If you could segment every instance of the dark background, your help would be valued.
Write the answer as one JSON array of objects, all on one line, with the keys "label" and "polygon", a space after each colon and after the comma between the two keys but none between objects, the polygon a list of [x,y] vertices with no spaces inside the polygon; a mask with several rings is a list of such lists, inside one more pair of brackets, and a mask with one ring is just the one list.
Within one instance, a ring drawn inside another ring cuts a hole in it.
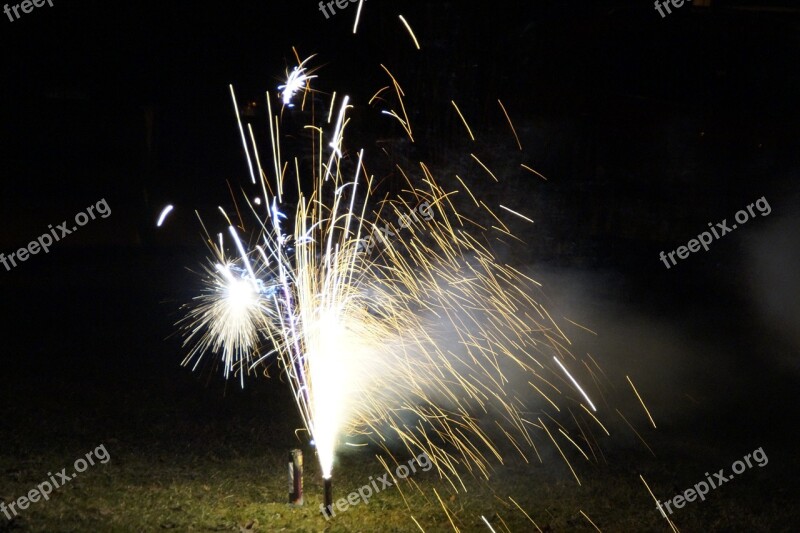
[{"label": "dark background", "polygon": [[[601,334],[592,351],[603,352],[608,367],[632,374],[664,424],[662,438],[698,439],[713,449],[728,446],[742,455],[759,446],[776,454],[768,469],[795,470],[800,296],[798,281],[800,198],[800,10],[791,2],[714,1],[708,9],[687,4],[662,20],[650,2],[552,1],[478,3],[368,1],[356,36],[351,31],[356,5],[326,20],[313,2],[56,2],[11,22],[2,14],[0,250],[7,255],[104,197],[113,211],[10,271],[0,268],[3,317],[0,356],[0,453],[14,459],[54,445],[68,458],[76,447],[110,440],[132,448],[177,450],[197,445],[194,421],[233,440],[247,425],[280,418],[287,431],[271,444],[290,446],[298,420],[290,406],[276,411],[263,398],[285,398],[284,383],[258,379],[243,391],[209,367],[194,373],[178,365],[186,352],[173,332],[180,308],[199,288],[195,271],[206,254],[194,209],[217,226],[216,206],[230,204],[228,182],[236,189],[249,181],[227,86],[234,84],[240,103],[256,101],[254,127],[265,140],[264,90],[273,91],[295,62],[292,45],[303,58],[315,52],[319,91],[340,90],[362,105],[384,81],[381,62],[398,75],[418,129],[416,144],[397,157],[431,160],[446,172],[469,164],[451,154],[474,149],[503,179],[475,189],[488,200],[528,213],[537,223],[513,226],[527,245],[503,253],[544,280],[553,300]],[[773,209],[668,270],[658,258],[659,251],[670,251],[763,196]],[[353,139],[370,150],[401,133],[391,124],[385,132],[355,131]],[[471,148],[449,100],[455,100],[482,142]],[[520,153],[495,101],[500,97],[510,113],[525,149]],[[417,52],[396,17],[404,13],[423,46]],[[163,229],[154,229],[159,210],[169,202],[177,206]],[[524,161],[548,178],[546,182],[518,169]]]}]

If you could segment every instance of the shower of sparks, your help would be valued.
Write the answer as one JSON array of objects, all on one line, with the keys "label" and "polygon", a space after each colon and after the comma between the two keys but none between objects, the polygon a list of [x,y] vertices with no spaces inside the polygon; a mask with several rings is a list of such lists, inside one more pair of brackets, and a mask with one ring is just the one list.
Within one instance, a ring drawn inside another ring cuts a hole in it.
[{"label": "shower of sparks", "polygon": [[[265,316],[264,302],[257,281],[248,277],[241,269],[232,262],[223,260],[213,264],[213,268],[205,268],[209,279],[206,291],[198,297],[186,319],[192,323],[192,332],[186,337],[186,342],[192,342],[196,333],[203,332],[183,363],[186,364],[196,356],[208,350],[221,353],[226,377],[237,370],[240,361],[248,360],[258,347],[259,330]],[[240,373],[240,379],[243,379],[244,373]]]},{"label": "shower of sparks", "polygon": [[174,206],[170,204],[165,207],[161,212],[158,218],[156,226],[161,227],[165,220],[167,216],[174,208]]},{"label": "shower of sparks", "polygon": [[[273,97],[289,106],[293,95],[316,77],[305,74],[307,59],[296,66],[279,95],[266,94],[273,178],[269,180],[254,147],[260,201],[251,201],[253,191],[242,191],[243,200],[231,218],[220,208],[227,230],[206,236],[211,258],[204,270],[204,287],[180,322],[189,351],[183,363],[197,367],[206,352],[215,353],[226,377],[235,376],[244,385],[244,376],[276,361],[286,377],[310,439],[315,443],[323,477],[331,478],[337,448],[355,437],[364,437],[386,448],[393,441],[414,454],[425,453],[455,491],[463,490],[462,471],[488,478],[492,461],[503,462],[503,452],[493,435],[503,435],[526,462],[531,449],[541,461],[531,432],[540,431],[553,442],[580,485],[580,479],[542,417],[562,414],[559,403],[579,404],[555,387],[567,377],[595,413],[597,409],[579,382],[560,361],[569,357],[586,364],[568,351],[570,341],[537,298],[539,284],[512,266],[499,261],[488,246],[489,239],[512,235],[503,220],[458,177],[462,190],[454,191],[440,186],[428,165],[396,169],[409,186],[396,196],[372,200],[376,186],[367,170],[370,154],[364,149],[350,149],[347,142],[348,112],[357,106],[344,95],[335,109],[324,110],[329,122],[306,126],[313,157],[281,153],[280,116],[272,114]],[[412,140],[401,85],[385,67],[401,113],[387,112],[401,122]],[[490,230],[460,212],[461,199],[492,223]],[[570,456],[589,457],[565,431],[559,431],[581,454],[566,449]],[[247,142],[243,142],[251,176],[255,175]],[[469,154],[497,181],[497,177],[473,154]],[[409,216],[418,213],[425,204],[431,216]],[[596,416],[580,403],[590,418],[604,428]],[[501,205],[514,216],[533,221]],[[289,195],[286,184],[297,184]]]}]

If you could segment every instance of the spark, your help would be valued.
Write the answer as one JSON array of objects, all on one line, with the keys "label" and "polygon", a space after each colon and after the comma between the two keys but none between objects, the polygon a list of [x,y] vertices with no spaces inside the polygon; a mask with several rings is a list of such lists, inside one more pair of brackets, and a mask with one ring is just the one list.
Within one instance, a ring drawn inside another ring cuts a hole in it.
[{"label": "spark", "polygon": [[559,428],[559,432],[572,443],[575,448],[582,454],[587,461],[590,459],[587,455],[580,447],[563,429]]},{"label": "spark", "polygon": [[639,400],[647,415],[653,427],[656,428],[656,425],[651,415],[644,402],[634,385],[629,376],[625,376],[631,386],[634,392]]},{"label": "spark", "polygon": [[489,522],[485,517],[484,515],[481,515],[481,518],[488,528],[492,533],[496,533],[494,529]]},{"label": "spark", "polygon": [[451,102],[457,113],[461,119],[472,141],[475,141],[475,138],[470,127],[469,126],[465,118],[458,107],[455,101],[451,100]]},{"label": "spark", "polygon": [[540,533],[542,533],[542,531],[536,523],[522,507],[510,496],[509,495],[509,499],[526,517],[536,528]]},{"label": "spark", "polygon": [[527,170],[542,178],[542,179],[546,181],[548,179],[542,175],[542,174],[530,167],[524,164],[519,165],[526,170]]},{"label": "spark", "polygon": [[332,119],[332,114],[335,108],[336,96],[336,92],[335,90],[332,94],[331,98],[331,102],[329,106],[329,110],[327,120],[327,122],[329,125]]},{"label": "spark", "polygon": [[581,406],[595,421],[603,430],[606,434],[608,436],[610,436],[610,433],[595,415],[584,406],[586,405],[581,404]]},{"label": "spark", "polygon": [[341,149],[343,133],[345,113],[348,107],[349,97],[345,96],[341,105],[340,110],[334,130],[333,139],[329,144],[329,145],[334,151],[336,155],[340,158],[342,157]]},{"label": "spark", "polygon": [[256,277],[253,271],[251,263],[248,259],[243,246],[233,226],[229,226],[229,231],[231,234],[241,255],[242,260],[246,267],[251,279],[255,282]]},{"label": "spark", "polygon": [[497,101],[501,108],[511,128],[520,151],[523,149],[519,138],[512,122],[508,113],[507,112],[505,107],[499,98]]},{"label": "spark", "polygon": [[356,15],[353,28],[353,34],[356,34],[360,18],[362,8],[365,0],[359,0],[358,6],[357,8]]},{"label": "spark", "polygon": [[480,205],[478,201],[472,193],[471,191],[463,181],[460,176],[456,174],[455,176],[459,182],[464,188],[468,193],[470,197],[473,201],[476,207],[480,207]]},{"label": "spark", "polygon": [[449,521],[454,531],[457,533],[460,531],[459,529],[455,524],[451,513],[435,488],[433,490]]},{"label": "spark", "polygon": [[599,532],[601,532],[600,528],[595,524],[583,510],[579,510],[579,512],[595,529]]},{"label": "spark", "polygon": [[672,531],[676,533],[679,531],[678,529],[663,510],[659,501],[655,496],[643,476],[640,474],[639,476],[644,485],[656,504],[661,514],[668,523]]},{"label": "spark", "polygon": [[408,32],[412,38],[417,49],[419,50],[420,46],[418,41],[413,31],[408,23],[405,18],[401,15],[398,16],[400,20],[406,28]]},{"label": "spark", "polygon": [[634,433],[650,452],[655,458],[657,456],[654,452],[643,438],[630,423],[624,415],[617,409],[615,409],[620,416],[626,424]]},{"label": "spark", "polygon": [[158,218],[157,224],[156,225],[157,227],[161,227],[167,216],[174,208],[174,206],[170,204],[165,207],[161,212]]},{"label": "spark", "polygon": [[560,409],[556,403],[554,402],[543,392],[533,383],[529,381],[528,384],[530,385],[544,398],[558,411],[560,412]]},{"label": "spark", "polygon": [[539,418],[539,422],[541,426],[545,431],[557,449],[568,466],[570,470],[575,478],[579,486],[582,485],[575,471],[567,458],[543,421]]},{"label": "spark", "polygon": [[569,378],[573,384],[579,391],[581,393],[592,409],[593,411],[597,412],[596,408],[589,397],[578,383],[572,376],[566,368],[557,357],[553,356],[555,361],[563,371]]},{"label": "spark", "polygon": [[499,182],[498,178],[493,173],[478,157],[471,153],[470,156],[489,174],[495,182]]},{"label": "spark", "polygon": [[518,217],[523,219],[531,223],[534,223],[534,221],[518,212],[511,209],[501,204],[500,203],[499,207]]},{"label": "spark", "polygon": [[404,118],[401,119],[397,113],[393,110],[389,111],[383,111],[383,113],[394,117],[399,121],[406,132],[410,140],[414,143],[411,124],[403,102],[404,91],[395,77],[383,64],[380,65],[392,81],[393,86],[395,90],[395,93],[400,104],[402,113]]},{"label": "spark", "polygon": [[573,321],[566,317],[561,317],[565,320],[591,334],[597,336],[597,333],[590,329],[580,324]]},{"label": "spark", "polygon": [[299,65],[295,66],[291,72],[287,74],[286,82],[278,87],[278,91],[282,91],[282,101],[285,106],[290,107],[294,107],[292,100],[297,92],[308,87],[308,80],[318,77],[315,75],[310,75],[306,73],[305,63],[315,56],[312,55],[301,62]]},{"label": "spark", "polygon": [[232,100],[242,141],[249,170],[252,182],[254,184],[256,183],[254,173],[253,167],[243,128],[233,85],[229,85]]}]

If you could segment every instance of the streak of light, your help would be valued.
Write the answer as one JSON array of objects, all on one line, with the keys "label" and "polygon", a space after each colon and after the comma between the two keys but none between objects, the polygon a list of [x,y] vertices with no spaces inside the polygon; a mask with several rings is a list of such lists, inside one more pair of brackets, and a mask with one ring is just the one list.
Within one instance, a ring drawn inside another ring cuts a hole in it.
[{"label": "streak of light", "polygon": [[359,2],[357,10],[353,28],[353,34],[356,34],[357,30],[363,5],[365,0],[359,0]]},{"label": "streak of light", "polygon": [[641,474],[639,476],[644,485],[656,504],[658,509],[661,513],[661,514],[668,523],[673,532],[677,533],[679,531],[678,529],[663,510],[659,504],[659,500],[657,499],[644,478]]},{"label": "streak of light", "polygon": [[578,383],[572,376],[558,358],[554,356],[554,359],[559,366],[569,378],[573,384],[579,391],[583,395],[584,399],[588,402],[593,411],[598,412],[591,400]]},{"label": "streak of light", "polygon": [[530,167],[524,164],[519,165],[525,169],[533,173],[541,178],[547,182],[547,178],[542,175],[542,174]]},{"label": "streak of light", "polygon": [[498,206],[512,214],[517,216],[531,223],[534,223],[534,221],[518,212],[511,209],[501,204]]},{"label": "streak of light", "polygon": [[646,406],[643,400],[638,392],[629,376],[626,375],[626,378],[631,386],[633,390],[643,407],[653,427],[656,428],[656,425],[652,417],[650,412]]},{"label": "streak of light", "polygon": [[168,214],[174,209],[174,206],[170,204],[165,207],[161,212],[158,219],[156,226],[161,227]]},{"label": "streak of light", "polygon": [[455,101],[451,100],[451,102],[457,113],[461,119],[472,141],[475,141],[475,138],[470,127],[467,122],[465,118],[458,107]]},{"label": "streak of light", "polygon": [[405,18],[401,15],[399,15],[399,18],[411,36],[417,49],[419,50],[420,46],[418,41],[413,31],[408,23]]},{"label": "streak of light", "polygon": [[597,531],[602,533],[600,529],[589,517],[584,511],[580,510],[579,509],[580,514],[594,527]]},{"label": "streak of light", "polygon": [[502,102],[499,99],[497,100],[510,126],[515,138],[520,151],[522,150],[522,146],[519,138],[512,122],[509,115],[506,110]]}]

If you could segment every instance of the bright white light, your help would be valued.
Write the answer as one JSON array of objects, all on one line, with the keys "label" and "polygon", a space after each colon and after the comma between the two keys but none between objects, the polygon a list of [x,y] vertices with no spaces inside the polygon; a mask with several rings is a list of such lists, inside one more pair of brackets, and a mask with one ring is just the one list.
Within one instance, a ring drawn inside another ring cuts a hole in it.
[{"label": "bright white light", "polygon": [[227,287],[227,292],[226,299],[232,314],[240,315],[248,312],[249,308],[256,303],[257,297],[252,284],[248,281],[241,279],[235,279],[230,281]]},{"label": "bright white light", "polygon": [[306,74],[304,63],[314,56],[311,56],[296,66],[288,76],[285,84],[278,86],[278,90],[282,91],[282,103],[288,107],[294,107],[292,100],[295,94],[305,87],[307,81],[317,77],[314,75],[310,76]]},{"label": "bright white light", "polygon": [[158,219],[157,223],[157,227],[161,227],[167,215],[173,210],[174,206],[170,204],[165,207],[162,211]]},{"label": "bright white light", "polygon": [[363,6],[364,0],[359,0],[358,8],[357,9],[356,16],[353,28],[353,34],[356,34],[358,25],[359,23],[361,12]]},{"label": "bright white light", "polygon": [[572,376],[568,371],[564,365],[559,361],[557,357],[553,357],[555,361],[569,378],[573,384],[579,391],[583,396],[589,404],[593,411],[597,412],[597,410],[593,403],[578,383]]}]

